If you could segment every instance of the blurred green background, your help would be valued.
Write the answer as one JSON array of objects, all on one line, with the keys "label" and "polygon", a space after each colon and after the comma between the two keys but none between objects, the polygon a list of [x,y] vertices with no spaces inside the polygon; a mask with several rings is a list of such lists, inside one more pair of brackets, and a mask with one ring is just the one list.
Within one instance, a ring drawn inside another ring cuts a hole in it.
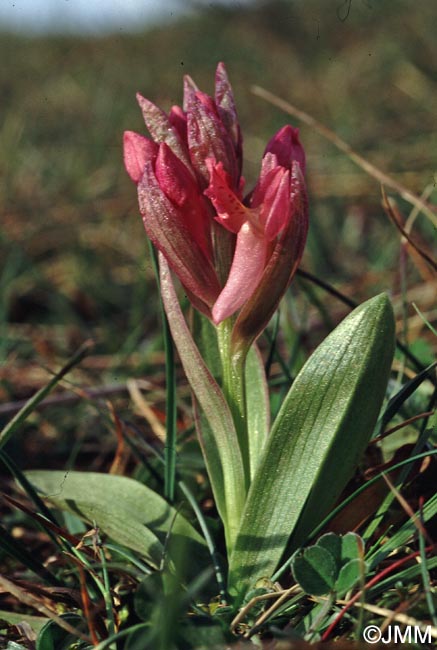
[{"label": "blurred green background", "polygon": [[[319,135],[251,93],[251,85],[258,84],[298,106],[334,130],[368,160],[418,194],[437,184],[436,108],[437,6],[435,2],[356,0],[350,3],[339,0],[271,0],[242,5],[236,2],[226,7],[211,3],[186,17],[130,35],[124,31],[107,36],[21,36],[2,33],[0,43],[1,122],[0,127],[0,260],[0,357],[2,361],[0,396],[2,403],[27,397],[48,378],[44,368],[54,368],[87,337],[96,340],[95,353],[75,379],[90,386],[118,381],[127,376],[153,373],[157,382],[162,371],[157,297],[143,229],[136,205],[136,191],[123,169],[121,140],[124,129],[145,131],[134,93],[141,92],[165,109],[181,101],[183,74],[189,73],[203,90],[211,93],[216,62],[225,61],[235,92],[244,138],[244,170],[248,188],[255,180],[265,143],[278,128],[288,122],[301,127],[301,138],[307,150],[311,232],[303,267],[337,286],[358,301],[380,290],[390,291],[399,313],[403,280],[409,304],[413,299],[430,320],[436,319],[435,288],[428,268],[419,260],[401,256],[399,234],[382,211],[380,186]],[[413,226],[414,237],[429,250],[435,243],[435,225],[421,214]],[[410,341],[422,334],[430,347],[434,340],[410,305]],[[338,307],[326,293],[319,296],[329,311]],[[399,208],[406,219],[412,207],[399,199]],[[53,427],[46,424],[49,439]]]}]

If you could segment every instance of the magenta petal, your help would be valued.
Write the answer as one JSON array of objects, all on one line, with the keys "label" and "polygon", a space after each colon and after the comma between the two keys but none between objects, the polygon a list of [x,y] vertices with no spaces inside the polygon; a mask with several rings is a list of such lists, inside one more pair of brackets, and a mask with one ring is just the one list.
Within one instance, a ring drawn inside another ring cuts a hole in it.
[{"label": "magenta petal", "polygon": [[231,135],[235,149],[238,165],[241,173],[242,159],[242,138],[232,88],[227,75],[226,68],[222,62],[217,65],[215,80],[215,99],[220,118],[228,131]]},{"label": "magenta petal", "polygon": [[191,173],[184,164],[172,151],[168,145],[162,143],[159,147],[159,151],[156,159],[155,170],[156,177],[161,188],[172,202],[178,206],[182,206],[190,198],[200,198],[200,193],[197,185]]},{"label": "magenta petal", "polygon": [[272,154],[266,154],[263,159],[260,175],[257,183],[253,191],[250,203],[251,207],[255,208],[259,206],[263,203],[267,189],[275,184],[278,185],[280,179],[275,180],[277,176],[280,176],[284,168],[280,167],[277,163],[276,157]]},{"label": "magenta petal", "polygon": [[144,173],[138,185],[138,194],[140,210],[143,218],[144,227],[149,238],[167,259],[173,270],[191,293],[210,306],[215,302],[220,290],[219,284],[214,268],[193,237],[184,219],[184,213],[175,208],[160,187],[153,170],[153,165],[149,161],[145,167]]},{"label": "magenta petal", "polygon": [[183,141],[177,130],[172,124],[169,118],[164,111],[147,99],[137,93],[137,100],[142,112],[145,123],[153,139],[158,143],[165,142],[172,150],[178,158],[180,158],[190,169],[190,160],[188,154],[187,147]]},{"label": "magenta petal", "polygon": [[160,187],[173,204],[179,208],[192,237],[199,245],[208,257],[211,259],[209,237],[210,216],[207,214],[206,203],[193,177],[187,168],[164,142],[159,147],[159,151],[155,164],[155,175]]},{"label": "magenta petal", "polygon": [[173,127],[175,129],[186,146],[188,146],[187,141],[187,119],[186,115],[183,110],[179,106],[175,105],[171,109],[168,116],[169,117],[169,121]]},{"label": "magenta petal", "polygon": [[277,308],[280,300],[296,271],[299,264],[304,250],[308,228],[308,207],[305,183],[299,163],[294,161],[291,171],[290,190],[291,216],[275,244],[273,251],[269,257],[262,276],[253,294],[241,309],[233,329],[233,345],[237,348],[247,349],[253,341],[266,326]]},{"label": "magenta petal", "polygon": [[249,223],[245,223],[238,234],[234,256],[227,282],[219,296],[212,310],[213,321],[217,325],[235,312],[248,300],[255,290],[263,274],[267,251],[267,243],[264,237],[260,237],[253,229]]},{"label": "magenta petal", "polygon": [[234,184],[238,185],[239,175],[235,151],[230,137],[219,117],[213,100],[203,93],[197,91],[191,98],[187,113],[187,135],[189,151],[191,162],[204,188],[208,185],[209,175],[206,164],[206,158],[212,158],[223,163],[225,169],[230,175]]},{"label": "magenta petal", "polygon": [[186,112],[192,100],[192,98],[199,89],[193,79],[188,75],[184,75],[183,90],[183,110]]},{"label": "magenta petal", "polygon": [[125,131],[123,138],[123,146],[124,162],[126,170],[131,178],[135,183],[139,182],[143,174],[146,162],[152,160],[156,157],[158,150],[156,143],[141,135],[131,131]]},{"label": "magenta petal", "polygon": [[283,173],[279,178],[279,184],[272,188],[272,192],[266,190],[265,201],[262,210],[261,218],[264,224],[264,229],[265,235],[268,241],[275,239],[289,221],[291,215],[290,198],[290,172],[282,168]]}]

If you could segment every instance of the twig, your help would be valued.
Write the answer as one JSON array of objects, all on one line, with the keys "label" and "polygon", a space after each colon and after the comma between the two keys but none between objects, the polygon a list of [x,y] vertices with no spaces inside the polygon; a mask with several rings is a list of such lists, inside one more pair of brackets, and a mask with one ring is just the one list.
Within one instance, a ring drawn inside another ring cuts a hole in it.
[{"label": "twig", "polygon": [[[361,608],[371,613],[387,618],[403,625],[415,627],[419,628],[422,631],[426,631],[430,630],[430,636],[437,639],[437,628],[433,627],[405,614],[391,611],[392,610],[375,605],[360,602],[356,602],[352,605],[355,607]],[[347,605],[349,601],[343,600],[337,600],[336,603],[340,605]]]},{"label": "twig", "polygon": [[344,152],[351,160],[368,174],[384,185],[396,191],[404,200],[417,207],[425,213],[436,227],[437,225],[437,208],[431,204],[415,194],[398,182],[392,177],[376,167],[359,154],[354,151],[351,146],[337,135],[337,134],[305,112],[299,109],[290,103],[263,88],[256,85],[251,88],[253,93],[279,108],[285,112],[296,117],[319,133],[340,150]]},{"label": "twig", "polygon": [[90,637],[82,633],[64,619],[60,617],[36,598],[20,587],[3,576],[0,576],[0,587],[26,605],[38,611],[55,622],[60,627],[79,638],[88,643],[92,642],[91,641]]},{"label": "twig", "polygon": [[380,435],[372,439],[369,444],[375,444],[379,442],[383,439],[397,431],[421,419],[431,417],[435,411],[431,410],[432,411],[427,411],[416,415],[404,421],[399,424],[388,429]]},{"label": "twig", "polygon": [[89,353],[93,346],[92,341],[86,341],[68,361],[59,372],[55,374],[48,384],[42,387],[35,395],[30,398],[3,429],[0,434],[0,448],[6,443],[18,427],[28,416],[35,408],[69,371],[77,365]]},{"label": "twig", "polygon": [[[101,398],[105,398],[129,392],[127,383],[115,383],[92,388],[77,387],[69,389],[73,392],[68,391],[48,397],[44,399],[34,406],[34,410],[40,410],[52,406],[61,406],[74,404],[84,399],[91,400]],[[19,412],[28,402],[28,400],[18,400],[0,405],[0,416],[5,416],[12,415]],[[157,387],[147,380],[141,379],[136,381],[137,386],[149,390],[157,391]],[[164,392],[159,388],[159,394]]]},{"label": "twig", "polygon": [[388,200],[384,187],[382,186],[383,206],[389,218],[405,239],[412,247],[431,267],[435,272],[437,269],[437,263],[412,239],[410,235],[402,225],[400,221],[400,217]]}]

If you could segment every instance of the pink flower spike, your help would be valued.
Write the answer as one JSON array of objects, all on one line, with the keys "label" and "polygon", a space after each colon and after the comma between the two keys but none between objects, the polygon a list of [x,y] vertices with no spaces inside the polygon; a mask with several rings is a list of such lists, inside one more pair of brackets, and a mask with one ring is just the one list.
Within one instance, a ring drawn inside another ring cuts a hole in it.
[{"label": "pink flower spike", "polygon": [[123,146],[124,162],[126,170],[129,175],[134,182],[138,183],[143,175],[146,162],[155,159],[158,152],[158,147],[156,143],[143,136],[132,131],[125,131],[123,138]]},{"label": "pink flower spike", "polygon": [[263,274],[266,261],[267,249],[267,241],[255,231],[250,223],[245,222],[238,234],[233,261],[226,285],[220,294],[212,310],[213,322],[217,325],[237,311],[251,296],[258,285]]}]

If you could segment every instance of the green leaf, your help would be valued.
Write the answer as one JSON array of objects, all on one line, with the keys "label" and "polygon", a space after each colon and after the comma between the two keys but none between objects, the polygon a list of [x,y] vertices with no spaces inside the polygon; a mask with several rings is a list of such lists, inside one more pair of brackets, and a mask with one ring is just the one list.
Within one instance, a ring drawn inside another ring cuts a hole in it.
[{"label": "green leaf", "polygon": [[361,560],[364,556],[364,543],[360,536],[353,532],[349,532],[341,537],[341,562],[342,566],[351,560]]},{"label": "green leaf", "polygon": [[0,610],[0,631],[6,629],[6,625],[17,625],[23,622],[27,623],[29,625],[33,632],[38,633],[49,620],[47,617],[30,615],[17,612],[9,612],[4,610]]},{"label": "green leaf", "polygon": [[243,464],[233,420],[228,406],[221,390],[204,361],[192,337],[180,307],[167,262],[160,254],[160,271],[161,293],[173,338],[187,378],[209,426],[201,428],[201,442],[217,507],[224,524],[228,551],[233,547],[245,501],[246,494]]},{"label": "green leaf", "polygon": [[[78,642],[78,638],[58,625],[55,621],[49,620],[42,628],[38,636],[36,643],[36,650],[67,650]],[[60,616],[60,617],[81,632],[87,632],[87,624],[79,615],[72,613],[67,613]]]},{"label": "green leaf", "polygon": [[390,302],[384,293],[365,303],[351,313],[324,341],[305,364],[293,384],[274,423],[248,495],[234,551],[230,560],[229,589],[240,600],[249,586],[263,575],[271,576],[286,548],[296,549],[332,506],[356,467],[372,433],[385,393],[394,351],[394,319]]},{"label": "green leaf", "polygon": [[90,472],[38,471],[26,471],[26,476],[43,495],[59,508],[70,512],[98,527],[115,541],[141,554],[153,567],[158,568],[162,560],[167,533],[171,533],[170,539],[178,542],[190,542],[194,553],[204,552],[204,540],[185,518],[181,515],[160,496],[148,487],[132,479],[121,476]]},{"label": "green leaf", "polygon": [[318,596],[324,595],[333,590],[337,574],[337,567],[334,558],[329,551],[320,546],[315,545],[308,548],[294,557],[292,564],[293,575],[296,581],[307,594]]},{"label": "green leaf", "polygon": [[437,365],[437,361],[436,361],[424,369],[403,385],[401,389],[390,399],[384,412],[378,420],[375,433],[375,437],[381,434],[391,420],[398,412],[404,403],[433,372]]},{"label": "green leaf", "polygon": [[[250,476],[253,477],[270,427],[270,409],[268,389],[265,374],[263,361],[256,345],[252,345],[246,358],[245,377],[245,390],[248,424],[248,434],[250,469]],[[218,345],[216,328],[208,319],[195,311],[192,320],[192,331],[193,337],[204,361],[216,381],[221,384],[223,374],[219,349]]]},{"label": "green leaf", "polygon": [[358,559],[353,559],[343,565],[338,575],[335,585],[335,590],[337,595],[341,595],[353,587],[360,579],[363,568],[363,562]]},{"label": "green leaf", "polygon": [[328,533],[321,536],[318,540],[316,545],[325,549],[331,554],[335,561],[338,573],[342,565],[342,540],[341,536],[334,533]]},{"label": "green leaf", "polygon": [[249,351],[246,361],[245,376],[249,450],[250,470],[250,475],[252,479],[261,458],[262,451],[265,445],[270,425],[270,410],[268,389],[265,374],[263,362],[258,349],[254,344]]}]

